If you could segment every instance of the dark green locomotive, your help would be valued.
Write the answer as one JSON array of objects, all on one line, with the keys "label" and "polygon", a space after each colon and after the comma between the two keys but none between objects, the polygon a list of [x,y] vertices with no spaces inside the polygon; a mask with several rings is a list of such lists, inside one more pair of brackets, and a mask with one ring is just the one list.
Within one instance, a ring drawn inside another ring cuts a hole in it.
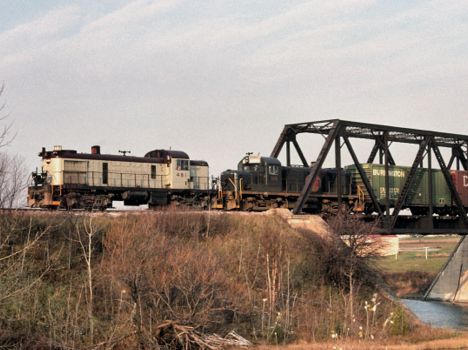
[{"label": "dark green locomotive", "polygon": [[[306,178],[310,171],[309,167],[283,166],[278,159],[269,157],[262,157],[258,155],[247,154],[238,164],[237,170],[227,170],[221,174],[218,186],[218,200],[214,207],[223,208],[229,210],[235,209],[244,210],[266,210],[270,208],[293,208],[305,183]],[[337,184],[337,169],[322,169],[316,179],[311,192],[303,208],[307,212],[317,212],[337,208],[336,188]],[[358,198],[352,194],[351,174],[342,172],[342,188],[343,198],[352,203]]]},{"label": "dark green locomotive", "polygon": [[[302,166],[282,166],[279,159],[257,155],[248,154],[238,163],[237,170],[227,170],[222,173],[218,185],[218,193],[215,208],[246,210],[265,210],[271,208],[293,208],[305,184],[306,178],[310,172],[311,168]],[[442,171],[437,169],[432,169],[432,198],[429,198],[428,169],[421,168],[416,171],[415,177],[402,208],[410,209],[413,215],[424,215],[428,213],[431,201],[434,213],[440,215],[448,215],[456,213],[456,209],[453,203],[452,196]],[[337,170],[333,168],[325,168],[320,170],[309,195],[303,207],[304,212],[327,212],[335,210],[338,206],[337,189]],[[371,197],[367,191],[355,165],[351,165],[343,168],[341,172],[342,201],[351,211],[370,214],[375,211]],[[385,180],[385,166],[378,164],[361,164],[379,204],[383,209],[386,205]],[[389,166],[389,206],[394,207],[401,193],[411,167],[399,166]],[[452,177],[457,177],[456,187],[462,197],[465,206],[468,206],[468,174],[458,171],[452,171]],[[466,184],[466,190],[459,187]]]}]

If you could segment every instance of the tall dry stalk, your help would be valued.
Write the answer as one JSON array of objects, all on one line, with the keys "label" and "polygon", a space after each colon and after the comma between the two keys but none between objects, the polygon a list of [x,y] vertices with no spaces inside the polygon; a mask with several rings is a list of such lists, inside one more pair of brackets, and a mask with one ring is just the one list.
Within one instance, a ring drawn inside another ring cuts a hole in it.
[{"label": "tall dry stalk", "polygon": [[90,344],[94,344],[94,320],[93,307],[94,303],[93,286],[93,250],[94,238],[98,230],[91,215],[87,217],[83,218],[82,223],[85,236],[85,239],[82,238],[81,230],[79,225],[76,226],[78,240],[82,250],[82,255],[84,259],[86,265],[87,275],[87,285],[88,297],[87,308],[89,327],[89,340]]}]

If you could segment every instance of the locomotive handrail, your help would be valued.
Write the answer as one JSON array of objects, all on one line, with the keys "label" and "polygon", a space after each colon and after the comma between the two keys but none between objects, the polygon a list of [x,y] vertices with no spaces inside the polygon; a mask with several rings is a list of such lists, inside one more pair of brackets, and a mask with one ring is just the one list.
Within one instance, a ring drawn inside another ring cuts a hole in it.
[{"label": "locomotive handrail", "polygon": [[[71,171],[64,170],[60,171],[50,173],[55,179],[59,180],[62,175],[62,183],[67,184],[81,185],[102,186],[139,187],[146,187],[150,188],[155,187],[159,184],[159,187],[164,187],[164,179],[167,175],[156,174],[153,179],[152,174],[144,173],[114,172],[107,172],[108,176],[108,180],[107,183],[103,183],[103,172],[99,171]],[[156,186],[152,186],[153,183]]]},{"label": "locomotive handrail", "polygon": [[[63,170],[61,171],[49,172],[50,176],[48,182],[52,185],[66,184],[73,185],[86,185],[95,186],[118,187],[134,187],[157,188],[164,188],[166,187],[169,176],[168,174],[156,174],[153,179],[152,174],[144,173],[116,172],[108,172],[108,182],[103,184],[103,172],[99,171],[75,171]],[[209,186],[209,176],[193,176],[188,179],[188,181],[194,183],[194,189],[207,189]]]}]

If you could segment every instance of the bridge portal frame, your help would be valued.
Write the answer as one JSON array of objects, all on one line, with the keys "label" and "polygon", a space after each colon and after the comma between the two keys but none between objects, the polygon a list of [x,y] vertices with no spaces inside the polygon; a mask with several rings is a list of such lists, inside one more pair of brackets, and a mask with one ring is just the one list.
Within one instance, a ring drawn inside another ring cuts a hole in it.
[{"label": "bridge portal frame", "polygon": [[[275,146],[270,157],[278,158],[284,146],[286,146],[286,165],[291,166],[291,144],[295,149],[304,167],[310,167],[310,171],[293,210],[294,215],[300,213],[322,166],[334,143],[335,146],[335,164],[337,172],[337,202],[341,205],[343,196],[341,184],[341,154],[343,145],[347,148],[376,210],[376,214],[367,219],[380,220],[380,233],[419,233],[423,234],[446,233],[468,234],[468,218],[460,197],[451,178],[450,170],[455,161],[457,170],[462,166],[464,170],[468,170],[468,136],[464,135],[357,122],[336,119],[290,124],[285,125]],[[427,158],[428,178],[428,195],[432,199],[432,154],[434,154],[441,169],[457,210],[457,214],[451,217],[445,216],[441,217],[433,216],[433,204],[430,200],[428,215],[424,216],[406,216],[399,215],[414,180],[418,167],[422,167],[424,159]],[[404,185],[398,197],[392,213],[390,213],[389,183],[389,165],[395,165],[395,161],[390,151],[390,146],[394,143],[403,143],[420,145],[418,151],[414,159]],[[379,163],[385,166],[385,205],[380,204],[361,165],[352,146],[351,139],[363,139],[374,140],[374,144],[367,159],[367,163],[373,163],[378,154]],[[309,164],[297,140],[297,135],[302,133],[319,134],[324,138],[324,143],[317,157],[313,163]],[[440,152],[440,148],[451,148],[451,156],[447,164]]]}]

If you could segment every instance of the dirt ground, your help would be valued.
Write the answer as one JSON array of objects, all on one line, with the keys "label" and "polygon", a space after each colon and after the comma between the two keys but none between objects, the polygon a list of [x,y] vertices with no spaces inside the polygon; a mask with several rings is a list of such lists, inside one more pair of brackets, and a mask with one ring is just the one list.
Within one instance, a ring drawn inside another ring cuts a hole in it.
[{"label": "dirt ground", "polygon": [[402,239],[400,241],[400,246],[412,246],[421,247],[439,245],[452,245],[459,241],[460,237],[459,236],[451,235],[452,236],[432,237],[423,237],[419,238],[415,237],[416,238]]},{"label": "dirt ground", "polygon": [[384,344],[379,344],[375,342],[367,341],[341,341],[324,343],[294,344],[286,346],[281,345],[275,346],[260,346],[255,349],[262,350],[284,349],[287,350],[317,350],[321,349],[340,350],[416,350],[457,349],[468,349],[468,333],[464,332],[452,338],[427,341],[412,344],[397,341],[392,343]]}]

